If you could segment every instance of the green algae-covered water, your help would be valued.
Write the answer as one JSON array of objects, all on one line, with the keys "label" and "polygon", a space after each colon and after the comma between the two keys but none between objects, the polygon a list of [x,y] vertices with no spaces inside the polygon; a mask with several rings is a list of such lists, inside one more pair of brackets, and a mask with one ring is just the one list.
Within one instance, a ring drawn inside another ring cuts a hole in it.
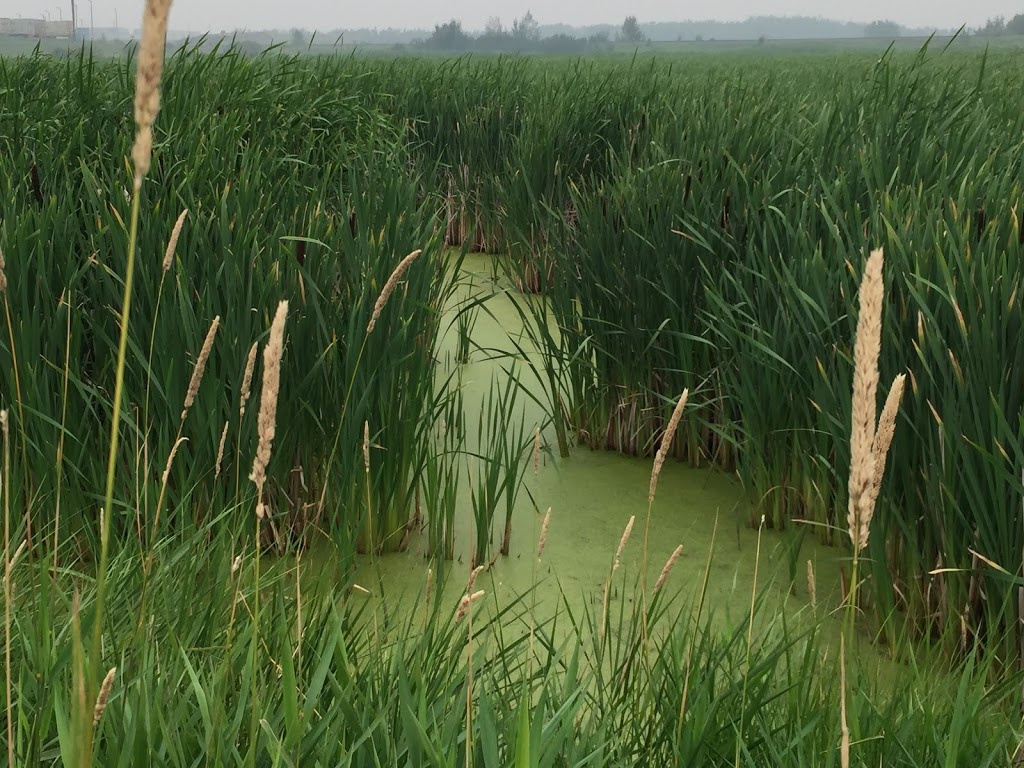
[{"label": "green algae-covered water", "polygon": [[[568,459],[558,459],[552,428],[544,432],[545,450],[536,473],[530,465],[513,514],[510,556],[498,556],[476,584],[488,594],[480,607],[493,611],[538,585],[538,612],[545,613],[564,599],[570,607],[599,606],[618,543],[631,516],[637,518],[616,578],[638,579],[642,558],[651,462],[576,446]],[[652,585],[675,548],[682,544],[682,553],[673,570],[667,587],[687,599],[699,591],[710,554],[711,558],[706,604],[722,620],[732,623],[749,615],[759,533],[749,526],[751,504],[733,478],[717,470],[696,470],[670,461],[662,471],[650,519],[647,579]],[[475,287],[464,289],[461,300],[472,290],[490,295],[471,330],[476,349],[454,377],[463,390],[467,428],[467,451],[477,451],[475,426],[485,396],[495,381],[503,381],[510,366],[527,388],[537,381],[529,366],[513,358],[511,337],[525,349],[522,321],[501,281],[494,281],[490,257],[469,255],[462,266]],[[813,563],[819,611],[833,609],[839,600],[839,564],[846,552],[818,544],[812,533],[797,527],[785,532],[762,531],[756,589],[773,614],[775,607],[796,613],[809,612],[807,561]],[[367,600],[394,605],[422,598],[431,561],[426,556],[426,532],[414,532],[403,552],[362,559],[355,577]],[[463,472],[457,507],[455,559],[447,564],[441,599],[454,604],[464,592],[472,553],[472,509],[467,472]],[[518,398],[528,436],[545,421],[541,406],[527,397]],[[454,369],[455,327],[442,344],[441,363],[447,377]],[[535,559],[542,516],[551,508],[550,526],[542,560]],[[492,542],[496,553],[504,528],[504,505],[498,505]]]}]

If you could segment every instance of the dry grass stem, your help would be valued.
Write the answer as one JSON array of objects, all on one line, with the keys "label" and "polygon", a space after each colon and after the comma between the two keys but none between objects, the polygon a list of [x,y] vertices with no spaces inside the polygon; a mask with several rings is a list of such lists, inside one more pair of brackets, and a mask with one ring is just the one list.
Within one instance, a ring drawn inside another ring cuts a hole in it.
[{"label": "dry grass stem", "polygon": [[460,601],[455,617],[455,622],[458,623],[465,617],[471,608],[472,604],[474,603],[486,593],[482,590],[473,593],[464,595]]},{"label": "dry grass stem", "polygon": [[433,575],[432,569],[428,568],[426,580],[424,602],[425,610],[429,613],[430,604],[431,602]]},{"label": "dry grass stem", "polygon": [[546,545],[548,531],[551,513],[551,509],[549,506],[542,523],[538,544],[537,555],[538,560],[540,559]]},{"label": "dry grass stem", "polygon": [[0,293],[6,293],[7,282],[5,270],[6,266],[2,249],[0,249]]},{"label": "dry grass stem", "polygon": [[660,591],[666,581],[678,559],[681,555],[683,547],[679,544],[673,552],[663,568],[655,585],[653,593],[656,594]]},{"label": "dry grass stem", "polygon": [[194,403],[202,380],[216,334],[219,327],[220,319],[219,315],[213,319],[192,374],[180,419],[184,421],[188,411]]},{"label": "dry grass stem", "polygon": [[146,0],[138,56],[134,113],[136,125],[136,135],[132,153],[135,170],[134,185],[138,191],[150,167],[153,138],[152,128],[160,108],[160,90],[164,61],[166,36],[171,0]]},{"label": "dry grass stem", "polygon": [[649,502],[653,502],[655,496],[658,479],[665,461],[671,448],[672,442],[688,398],[688,388],[684,390],[677,402],[661,441],[655,459],[650,480],[649,491]]},{"label": "dry grass stem", "polygon": [[251,393],[251,386],[256,358],[258,349],[258,342],[254,342],[249,350],[240,393],[240,405],[239,414],[240,418],[244,417],[247,403]]},{"label": "dry grass stem", "polygon": [[620,566],[621,558],[626,545],[630,537],[635,520],[635,516],[631,516],[623,533],[617,548],[613,568],[613,573]]},{"label": "dry grass stem", "polygon": [[265,512],[262,497],[276,429],[276,414],[280,383],[280,370],[284,345],[284,328],[287,315],[288,301],[280,301],[271,328],[268,342],[264,352],[264,366],[260,408],[258,419],[258,434],[259,440],[250,479],[256,486],[259,499],[257,503],[257,517],[262,518]]},{"label": "dry grass stem", "polygon": [[103,713],[107,705],[109,696],[115,677],[117,668],[113,667],[108,672],[104,678],[94,707],[93,722],[94,727],[99,724]]},{"label": "dry grass stem", "polygon": [[540,430],[538,426],[535,430],[533,452],[533,468],[535,477],[539,474],[540,452]]},{"label": "dry grass stem", "polygon": [[807,563],[807,585],[810,602],[812,609],[816,607],[817,603],[816,594],[816,584],[814,570],[812,561],[808,558]]},{"label": "dry grass stem", "polygon": [[162,269],[164,273],[169,271],[174,259],[177,243],[182,230],[184,221],[188,213],[188,208],[182,210],[174,226],[166,248]]},{"label": "dry grass stem", "polygon": [[841,768],[849,768],[850,764],[850,733],[847,720],[846,703],[846,679],[845,656],[845,638],[841,634],[840,641],[840,661],[841,727]]},{"label": "dry grass stem", "polygon": [[882,275],[883,255],[881,250],[874,250],[867,261],[859,294],[860,309],[854,348],[854,374],[852,400],[851,446],[851,465],[849,483],[848,527],[851,540],[858,551],[867,543],[864,533],[869,527],[873,510],[870,505],[876,469],[874,450],[876,419],[876,396],[879,377],[878,362],[880,352],[882,313],[884,287]]},{"label": "dry grass stem", "polygon": [[364,468],[366,474],[369,474],[370,470],[370,445],[368,420],[364,421],[363,440],[362,448],[363,452]]},{"label": "dry grass stem", "polygon": [[367,336],[373,331],[383,309],[401,278],[418,256],[422,253],[421,249],[417,249],[405,257],[399,264],[388,279],[375,303],[372,315],[367,327]]},{"label": "dry grass stem", "polygon": [[215,479],[219,478],[225,449],[227,435],[228,433],[229,422],[226,421],[223,428],[221,437],[219,442],[217,456],[215,466]]}]

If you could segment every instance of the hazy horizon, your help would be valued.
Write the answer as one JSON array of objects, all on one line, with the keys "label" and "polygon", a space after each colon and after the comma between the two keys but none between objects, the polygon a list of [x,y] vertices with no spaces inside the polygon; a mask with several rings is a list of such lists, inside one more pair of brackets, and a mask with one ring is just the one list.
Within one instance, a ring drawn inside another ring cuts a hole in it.
[{"label": "hazy horizon", "polygon": [[[581,26],[600,24],[620,24],[626,15],[636,15],[641,22],[739,21],[758,16],[804,16],[862,23],[884,18],[909,27],[957,28],[963,25],[979,27],[989,18],[1024,13],[1024,0],[982,0],[967,7],[947,1],[907,0],[896,4],[886,0],[862,0],[850,14],[851,4],[835,0],[705,0],[687,5],[685,12],[663,0],[636,0],[628,5],[602,0],[564,0],[554,8],[544,8],[541,4],[527,0],[444,0],[420,0],[381,0],[345,10],[323,0],[293,0],[285,5],[264,0],[221,0],[215,4],[206,0],[176,0],[171,8],[171,29],[198,31],[281,29],[299,28],[324,30],[369,28],[427,29],[456,17],[468,28],[481,29],[490,17],[498,16],[507,25],[530,9],[539,23]],[[90,4],[95,27],[112,27],[115,23],[125,30],[139,27],[143,0],[77,0],[79,27],[90,26]],[[70,19],[72,3],[53,0],[5,0],[0,16]]]}]

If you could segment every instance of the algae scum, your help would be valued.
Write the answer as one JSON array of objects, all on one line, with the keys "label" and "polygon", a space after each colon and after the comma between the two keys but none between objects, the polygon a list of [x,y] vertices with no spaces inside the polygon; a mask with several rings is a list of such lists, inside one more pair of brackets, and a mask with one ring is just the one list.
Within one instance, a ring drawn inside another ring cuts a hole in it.
[{"label": "algae scum", "polygon": [[[496,611],[540,583],[539,604],[553,609],[563,598],[569,606],[599,605],[617,546],[631,517],[635,515],[634,529],[623,553],[622,566],[637,579],[641,562],[652,461],[574,446],[568,459],[559,458],[552,430],[539,401],[520,395],[508,423],[523,423],[528,438],[543,424],[540,458],[535,470],[532,447],[524,458],[523,487],[516,500],[509,557],[497,554],[504,530],[504,502],[500,504],[491,535],[494,552],[480,581],[488,589],[488,604]],[[749,616],[759,532],[749,524],[751,504],[734,478],[716,469],[694,469],[670,460],[661,472],[650,521],[648,582],[653,585],[677,545],[684,547],[671,573],[668,589],[691,599],[701,585],[710,553],[711,561],[706,600],[731,624]],[[488,393],[512,372],[525,391],[539,389],[535,371],[518,356],[522,348],[523,319],[513,303],[524,299],[502,277],[496,277],[493,258],[474,254],[464,258],[463,288],[447,309],[452,314],[471,296],[486,296],[471,328],[473,344],[469,362],[460,365],[456,359],[457,329],[452,322],[442,346],[440,365],[445,376],[455,372],[448,385],[462,388],[466,424],[475,425]],[[422,529],[407,539],[404,551],[360,559],[354,581],[387,604],[422,599],[428,568],[448,570],[442,600],[457,601],[470,573],[474,535],[470,477],[486,450],[469,431],[455,515],[456,559],[446,565],[427,558],[428,540]],[[762,531],[757,593],[767,600],[769,613],[783,606],[792,613],[808,608],[807,560],[813,562],[817,598],[828,610],[839,602],[839,565],[849,557],[840,549],[821,545],[811,531],[796,524],[784,532]],[[551,509],[550,528],[541,562],[535,559],[542,518]],[[526,352],[536,359],[536,349]]]}]

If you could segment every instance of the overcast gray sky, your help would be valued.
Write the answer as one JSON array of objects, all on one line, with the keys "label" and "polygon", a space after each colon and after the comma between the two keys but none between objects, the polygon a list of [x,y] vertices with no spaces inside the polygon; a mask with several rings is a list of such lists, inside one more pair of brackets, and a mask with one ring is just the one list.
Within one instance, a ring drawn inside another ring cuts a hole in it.
[{"label": "overcast gray sky", "polygon": [[[365,2],[329,0],[174,0],[171,19],[171,28],[198,30],[288,28],[295,27],[327,29],[369,27],[427,28],[451,18],[460,18],[468,28],[481,28],[490,16],[500,16],[506,25],[529,9],[540,23],[619,23],[627,13],[637,15],[640,21],[737,20],[759,15],[803,15],[858,21],[888,18],[909,26],[957,27],[964,23],[975,27],[996,14],[1009,17],[1024,12],[1024,0],[978,0],[966,3],[949,0],[732,0],[693,0],[683,3],[660,0],[631,0],[625,3],[608,0],[560,0],[555,4],[526,0],[372,0]],[[0,16],[70,18],[71,0],[0,0]],[[143,0],[93,0],[92,5],[96,26],[113,26],[116,9],[120,27],[138,27]],[[88,25],[90,0],[76,0],[81,21]]]}]

